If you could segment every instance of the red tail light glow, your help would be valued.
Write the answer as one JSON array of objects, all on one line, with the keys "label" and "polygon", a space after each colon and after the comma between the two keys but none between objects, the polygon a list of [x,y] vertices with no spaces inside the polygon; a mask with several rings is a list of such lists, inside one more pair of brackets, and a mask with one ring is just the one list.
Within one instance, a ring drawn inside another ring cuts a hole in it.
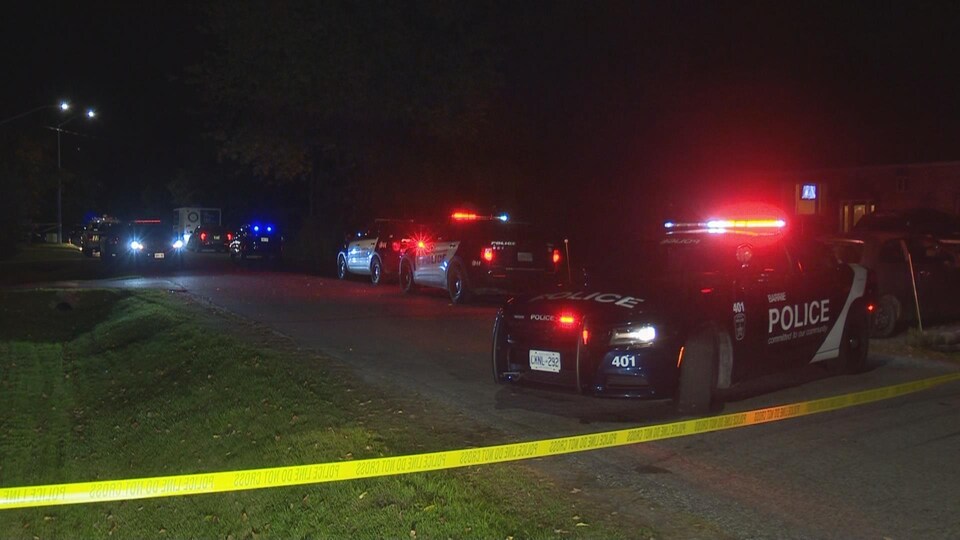
[{"label": "red tail light glow", "polygon": [[422,250],[426,248],[426,245],[424,241],[423,240],[419,240],[418,242],[417,240],[417,248]]},{"label": "red tail light glow", "polygon": [[451,217],[456,220],[478,220],[478,215],[474,213],[462,212],[454,212]]},{"label": "red tail light glow", "polygon": [[866,308],[868,313],[872,313],[875,309],[875,305],[871,303],[869,304],[867,304]]},{"label": "red tail light glow", "polygon": [[589,341],[590,333],[589,335],[589,330],[585,328],[582,332],[582,340],[584,345],[587,345]]},{"label": "red tail light glow", "polygon": [[561,258],[560,251],[559,249],[554,249],[552,255],[552,262],[555,264],[559,263]]},{"label": "red tail light glow", "polygon": [[202,232],[200,235],[201,242],[202,241],[206,241],[207,237],[207,233],[206,232]]},{"label": "red tail light glow", "polygon": [[393,242],[392,243],[392,249],[394,252],[398,252],[401,250],[401,246],[400,242],[395,242],[397,241]]},{"label": "red tail light glow", "polygon": [[227,233],[226,237],[227,241],[232,241],[233,237],[232,233]]},{"label": "red tail light glow", "polygon": [[492,262],[494,258],[494,251],[492,247],[485,247],[482,251],[482,259],[487,262]]},{"label": "red tail light glow", "polygon": [[576,317],[572,314],[564,313],[560,315],[558,320],[561,326],[568,327],[572,326],[576,324]]}]

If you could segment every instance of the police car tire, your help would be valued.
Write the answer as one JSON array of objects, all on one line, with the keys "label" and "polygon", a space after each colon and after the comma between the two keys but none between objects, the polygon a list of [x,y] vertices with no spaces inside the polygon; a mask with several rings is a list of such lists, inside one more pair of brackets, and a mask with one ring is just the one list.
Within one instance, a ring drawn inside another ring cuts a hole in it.
[{"label": "police car tire", "polygon": [[374,256],[371,262],[370,271],[370,277],[372,285],[379,285],[382,280],[382,264],[378,256]]},{"label": "police car tire", "polygon": [[418,289],[414,282],[412,268],[408,261],[401,261],[399,272],[399,282],[402,292],[405,294],[413,293]]},{"label": "police car tire", "polygon": [[686,415],[697,415],[709,412],[714,401],[714,392],[716,387],[718,359],[718,341],[717,331],[709,326],[701,329],[689,337],[685,343],[675,404],[677,412]]},{"label": "police car tire", "polygon": [[339,255],[337,262],[337,274],[338,278],[342,280],[347,277],[347,271],[345,258],[343,255]]},{"label": "police car tire", "polygon": [[886,295],[880,298],[875,311],[871,318],[870,325],[870,334],[874,337],[884,338],[892,336],[896,329],[901,311],[901,305],[898,299],[891,295]]},{"label": "police car tire", "polygon": [[869,346],[870,320],[865,308],[860,301],[851,305],[849,313],[845,322],[840,348],[840,353],[837,359],[837,370],[844,373],[858,373],[865,369]]},{"label": "police car tire", "polygon": [[452,304],[463,304],[469,302],[472,295],[469,288],[466,274],[459,262],[452,262],[447,273],[447,288]]}]

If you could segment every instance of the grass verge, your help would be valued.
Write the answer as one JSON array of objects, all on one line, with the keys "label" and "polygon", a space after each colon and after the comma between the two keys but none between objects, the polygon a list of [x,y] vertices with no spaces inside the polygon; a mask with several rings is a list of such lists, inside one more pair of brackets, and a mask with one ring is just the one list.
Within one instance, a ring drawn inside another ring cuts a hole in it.
[{"label": "grass verge", "polygon": [[[451,430],[451,421],[436,421],[444,413],[414,398],[390,396],[353,382],[342,370],[320,359],[259,346],[237,335],[241,330],[210,323],[206,310],[166,292],[48,291],[0,291],[0,428],[0,487],[327,462],[449,449],[491,443],[487,435],[465,425]],[[647,537],[648,530],[619,530],[611,517],[587,507],[522,464],[497,465],[347,482],[222,494],[0,511],[0,537],[201,537],[252,538],[267,535],[289,538],[469,538]]]}]

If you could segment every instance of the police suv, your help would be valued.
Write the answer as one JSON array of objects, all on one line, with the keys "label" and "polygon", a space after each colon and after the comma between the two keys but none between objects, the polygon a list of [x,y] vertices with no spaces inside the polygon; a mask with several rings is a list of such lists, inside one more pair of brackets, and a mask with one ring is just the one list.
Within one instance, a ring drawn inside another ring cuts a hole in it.
[{"label": "police suv", "polygon": [[425,236],[424,227],[409,220],[381,219],[375,220],[366,230],[358,232],[355,238],[346,241],[337,258],[337,274],[340,279],[345,279],[349,274],[368,275],[373,285],[378,285],[384,278],[397,275],[401,252],[409,247],[414,235]]},{"label": "police suv", "polygon": [[786,233],[785,222],[779,219],[714,220],[692,223],[667,223],[662,237],[634,244],[622,260],[589,275],[585,288],[512,299],[497,314],[493,335],[492,361],[495,381],[537,383],[602,396],[674,399],[679,412],[695,414],[705,411],[718,402],[722,391],[743,380],[819,361],[833,370],[855,372],[865,365],[868,345],[869,313],[873,308],[873,279],[862,265],[839,263],[828,251],[815,244],[793,242]]},{"label": "police suv", "polygon": [[466,303],[474,294],[510,294],[536,291],[557,285],[562,252],[555,245],[539,235],[530,224],[511,222],[506,215],[484,216],[466,212],[454,212],[448,223],[424,237],[417,237],[403,253],[400,259],[399,281],[403,292],[410,293],[420,286],[445,289],[454,304]]}]

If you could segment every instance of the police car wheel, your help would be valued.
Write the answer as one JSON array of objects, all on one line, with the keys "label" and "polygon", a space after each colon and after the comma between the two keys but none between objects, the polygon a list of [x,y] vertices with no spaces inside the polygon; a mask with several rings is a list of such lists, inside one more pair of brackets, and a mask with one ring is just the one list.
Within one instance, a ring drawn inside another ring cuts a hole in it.
[{"label": "police car wheel", "polygon": [[852,305],[844,325],[839,357],[836,362],[837,371],[848,373],[856,373],[864,370],[868,353],[869,343],[870,323],[868,315],[863,304],[858,302]]},{"label": "police car wheel", "polygon": [[345,257],[341,255],[342,256],[338,256],[337,267],[337,275],[339,279],[346,279],[347,271]]},{"label": "police car wheel", "polygon": [[710,327],[706,327],[690,336],[684,344],[684,352],[681,365],[679,382],[675,402],[677,412],[686,415],[697,415],[709,412],[714,399],[714,391],[716,387],[718,358],[717,331]]},{"label": "police car wheel", "polygon": [[463,304],[470,300],[471,295],[467,281],[466,275],[459,263],[452,263],[448,271],[447,278],[447,288],[452,303],[457,304]]},{"label": "police car wheel", "polygon": [[402,293],[411,293],[416,290],[416,286],[414,282],[412,268],[409,262],[403,261],[400,266],[399,275],[399,281]]},{"label": "police car wheel", "polygon": [[890,336],[895,332],[899,317],[901,306],[899,301],[893,295],[886,295],[880,298],[876,309],[871,318],[871,336],[876,337],[884,338]]},{"label": "police car wheel", "polygon": [[374,257],[371,263],[370,272],[371,283],[374,285],[380,284],[382,277],[382,265],[379,257]]}]

